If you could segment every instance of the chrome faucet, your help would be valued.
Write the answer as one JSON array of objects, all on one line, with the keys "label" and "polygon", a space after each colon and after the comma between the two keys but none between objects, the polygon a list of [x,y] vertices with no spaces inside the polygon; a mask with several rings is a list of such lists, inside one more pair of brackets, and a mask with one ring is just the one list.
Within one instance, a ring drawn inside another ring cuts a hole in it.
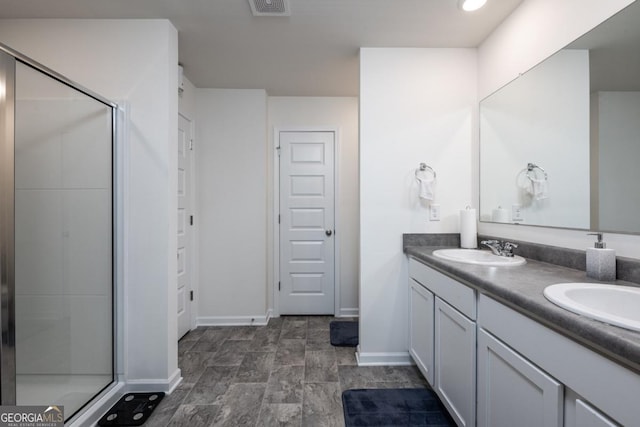
[{"label": "chrome faucet", "polygon": [[480,242],[481,244],[488,247],[494,255],[508,257],[513,257],[514,255],[513,250],[519,246],[514,243],[506,241],[494,240],[485,240]]}]

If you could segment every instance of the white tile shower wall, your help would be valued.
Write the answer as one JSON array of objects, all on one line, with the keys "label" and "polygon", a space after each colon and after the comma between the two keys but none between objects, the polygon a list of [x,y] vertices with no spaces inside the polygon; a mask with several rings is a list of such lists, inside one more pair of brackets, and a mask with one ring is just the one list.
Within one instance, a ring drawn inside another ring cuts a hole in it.
[{"label": "white tile shower wall", "polygon": [[[483,98],[518,76],[583,34],[587,32],[635,0],[613,0],[605,2],[597,0],[526,0],[478,47],[478,77],[479,99]],[[566,247],[577,249],[583,249],[591,245],[591,237],[580,231],[520,226],[480,223],[479,232],[483,234]],[[640,258],[640,236],[622,235],[608,235],[608,246],[616,249],[616,253],[621,256]],[[474,163],[478,162],[478,146],[475,144],[473,151]],[[474,184],[474,198],[478,198],[478,186]],[[545,22],[544,31],[540,31],[540,22]],[[478,177],[477,172],[472,182],[477,183]]]},{"label": "white tile shower wall", "polygon": [[[108,315],[111,305],[110,166],[110,114],[108,109],[93,100],[67,99],[19,99],[16,106],[16,287],[17,307],[16,316],[17,374],[108,374],[111,369],[111,326]],[[41,77],[21,68],[18,74],[17,94],[20,98],[29,97],[28,91],[40,81]],[[52,95],[48,90],[43,96]]]},{"label": "white tile shower wall", "polygon": [[[397,363],[399,353],[405,354],[405,363],[410,362],[407,350],[407,263],[402,247],[402,233],[454,233],[459,231],[458,218],[459,210],[471,203],[471,148],[477,124],[476,49],[427,49],[363,48],[360,52],[360,317],[360,363],[384,363]],[[436,202],[440,205],[442,221],[428,222],[428,209],[419,202],[414,173],[420,162],[428,163],[437,173]]]}]

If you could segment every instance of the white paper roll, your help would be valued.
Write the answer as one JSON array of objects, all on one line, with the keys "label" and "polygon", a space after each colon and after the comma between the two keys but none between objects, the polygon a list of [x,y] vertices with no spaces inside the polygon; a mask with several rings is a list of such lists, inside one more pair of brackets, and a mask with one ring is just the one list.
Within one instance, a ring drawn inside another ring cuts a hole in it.
[{"label": "white paper roll", "polygon": [[460,211],[460,236],[461,248],[477,248],[477,233],[476,210],[469,208]]},{"label": "white paper roll", "polygon": [[492,221],[495,222],[504,223],[508,223],[509,221],[509,215],[507,210],[502,208],[496,208],[498,209],[493,209],[492,214]]}]

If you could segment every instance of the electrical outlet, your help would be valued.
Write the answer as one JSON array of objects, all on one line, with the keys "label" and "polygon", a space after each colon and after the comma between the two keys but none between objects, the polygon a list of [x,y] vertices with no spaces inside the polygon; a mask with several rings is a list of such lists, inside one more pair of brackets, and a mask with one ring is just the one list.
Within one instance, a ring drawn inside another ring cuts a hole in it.
[{"label": "electrical outlet", "polygon": [[432,221],[440,221],[440,205],[438,204],[431,204],[429,209],[429,220]]},{"label": "electrical outlet", "polygon": [[523,213],[521,205],[517,204],[513,204],[515,205],[512,205],[512,221],[515,222],[519,222],[524,221]]}]

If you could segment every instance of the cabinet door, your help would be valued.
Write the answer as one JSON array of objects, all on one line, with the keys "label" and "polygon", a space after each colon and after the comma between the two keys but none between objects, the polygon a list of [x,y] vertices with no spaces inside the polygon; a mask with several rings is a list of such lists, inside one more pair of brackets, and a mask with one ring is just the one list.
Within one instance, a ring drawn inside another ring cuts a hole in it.
[{"label": "cabinet door", "polygon": [[576,427],[617,427],[618,425],[587,403],[580,399],[576,399]]},{"label": "cabinet door", "polygon": [[593,406],[572,390],[566,387],[565,392],[565,427],[618,427],[621,426]]},{"label": "cabinet door", "polygon": [[430,385],[434,386],[433,362],[434,358],[434,295],[413,279],[409,279],[410,319],[410,345],[409,350],[412,357],[418,367]]},{"label": "cabinet door", "polygon": [[482,329],[479,329],[478,337],[478,427],[516,426],[521,427],[556,427],[563,425],[563,386],[510,348]]},{"label": "cabinet door", "polygon": [[443,403],[459,427],[475,427],[476,401],[476,324],[436,296],[435,306],[435,389]]}]

